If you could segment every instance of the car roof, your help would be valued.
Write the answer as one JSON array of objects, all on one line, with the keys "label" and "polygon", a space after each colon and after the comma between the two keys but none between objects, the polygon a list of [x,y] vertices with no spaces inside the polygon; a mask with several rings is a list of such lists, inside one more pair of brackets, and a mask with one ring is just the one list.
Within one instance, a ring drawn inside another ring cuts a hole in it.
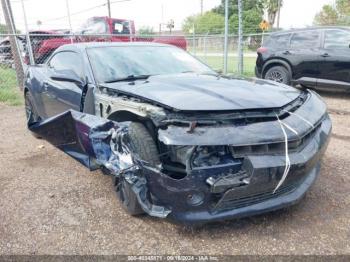
[{"label": "car roof", "polygon": [[171,45],[170,45],[152,42],[85,42],[83,43],[79,43],[67,44],[63,45],[56,50],[59,51],[77,50],[82,50],[90,48],[111,47],[122,47],[141,46],[147,46],[162,47],[166,47],[170,46],[171,47],[175,47]]},{"label": "car roof", "polygon": [[308,31],[318,30],[333,29],[337,29],[350,30],[350,27],[342,26],[316,26],[312,27],[308,27],[304,28],[292,29],[280,31],[274,32],[270,34],[270,36],[274,36],[291,33],[297,32]]}]

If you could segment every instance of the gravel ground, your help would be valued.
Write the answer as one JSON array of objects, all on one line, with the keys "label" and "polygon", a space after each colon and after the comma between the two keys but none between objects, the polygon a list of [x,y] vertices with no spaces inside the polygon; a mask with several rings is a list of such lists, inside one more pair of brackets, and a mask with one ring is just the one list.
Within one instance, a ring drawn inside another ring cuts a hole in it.
[{"label": "gravel ground", "polygon": [[74,160],[46,142],[32,137],[25,127],[25,121],[22,107],[0,106],[1,125],[0,142],[0,254],[149,254],[153,255],[170,254],[210,254],[214,255],[233,254],[350,254],[350,119],[350,95],[322,93],[329,107],[334,126],[332,139],[324,158],[320,177],[304,199],[294,207],[255,217],[207,225],[196,229],[190,229],[161,220],[145,216],[139,218],[131,217],[124,212],[114,194],[110,177],[102,175],[99,171],[91,172]]}]

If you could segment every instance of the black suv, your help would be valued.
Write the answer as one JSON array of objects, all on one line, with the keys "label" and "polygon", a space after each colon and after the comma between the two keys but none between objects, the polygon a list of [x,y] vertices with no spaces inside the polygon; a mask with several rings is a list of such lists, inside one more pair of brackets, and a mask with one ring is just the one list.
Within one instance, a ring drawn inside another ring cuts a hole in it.
[{"label": "black suv", "polygon": [[327,89],[332,88],[340,88],[350,90],[350,28],[342,27],[319,27],[315,28],[300,29],[273,33],[264,42],[263,46],[257,50],[258,54],[255,71],[257,77],[268,79],[287,84],[299,84],[305,87],[314,87]]}]

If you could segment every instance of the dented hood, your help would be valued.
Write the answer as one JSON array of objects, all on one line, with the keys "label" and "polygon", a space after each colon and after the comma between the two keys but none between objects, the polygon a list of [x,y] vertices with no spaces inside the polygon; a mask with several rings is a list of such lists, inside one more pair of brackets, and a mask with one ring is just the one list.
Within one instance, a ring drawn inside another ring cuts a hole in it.
[{"label": "dented hood", "polygon": [[230,79],[208,75],[186,74],[171,75],[153,76],[146,80],[138,80],[134,82],[120,82],[102,85],[115,90],[141,98],[181,111],[210,111],[233,110],[262,109],[282,107],[298,97],[301,92],[296,89],[285,85],[263,80],[255,79]]}]

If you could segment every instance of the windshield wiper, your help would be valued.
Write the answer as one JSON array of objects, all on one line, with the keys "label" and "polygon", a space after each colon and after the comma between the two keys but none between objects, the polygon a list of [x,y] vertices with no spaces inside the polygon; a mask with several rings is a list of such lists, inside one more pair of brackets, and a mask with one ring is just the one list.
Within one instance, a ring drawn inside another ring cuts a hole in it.
[{"label": "windshield wiper", "polygon": [[131,81],[138,80],[147,79],[151,76],[153,75],[129,75],[129,76],[106,81],[103,83],[112,83],[126,81]]}]

